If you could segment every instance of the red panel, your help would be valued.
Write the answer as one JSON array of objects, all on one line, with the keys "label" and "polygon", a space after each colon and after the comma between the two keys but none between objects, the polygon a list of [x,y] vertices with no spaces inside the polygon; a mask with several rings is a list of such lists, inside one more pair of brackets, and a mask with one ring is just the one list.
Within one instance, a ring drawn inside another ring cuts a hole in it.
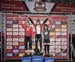
[{"label": "red panel", "polygon": [[18,49],[18,46],[13,46],[13,49]]},{"label": "red panel", "polygon": [[20,46],[24,45],[24,42],[19,42],[19,45],[22,45]]},{"label": "red panel", "polygon": [[60,3],[62,4],[59,3],[58,2],[54,8],[53,12],[72,12],[72,14],[75,14],[75,4],[68,4]]},{"label": "red panel", "polygon": [[12,50],[11,49],[7,49],[6,52],[8,53],[12,53]]},{"label": "red panel", "polygon": [[7,1],[9,0],[4,0],[0,1],[0,7],[1,5],[0,10],[5,11],[28,11],[26,4],[22,1],[17,1],[13,0]]}]

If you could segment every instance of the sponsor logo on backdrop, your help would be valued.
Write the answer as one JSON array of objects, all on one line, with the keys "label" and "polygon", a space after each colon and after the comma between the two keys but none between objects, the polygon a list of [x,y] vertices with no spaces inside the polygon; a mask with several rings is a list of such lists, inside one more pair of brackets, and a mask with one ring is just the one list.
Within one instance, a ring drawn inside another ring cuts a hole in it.
[{"label": "sponsor logo on backdrop", "polygon": [[46,11],[46,3],[42,2],[35,2],[34,7],[35,5],[34,10],[37,12],[41,12],[44,11],[42,12]]},{"label": "sponsor logo on backdrop", "polygon": [[26,2],[26,4],[30,12],[35,13],[50,13],[55,4],[56,3],[52,3],[40,2],[42,3],[36,2]]}]

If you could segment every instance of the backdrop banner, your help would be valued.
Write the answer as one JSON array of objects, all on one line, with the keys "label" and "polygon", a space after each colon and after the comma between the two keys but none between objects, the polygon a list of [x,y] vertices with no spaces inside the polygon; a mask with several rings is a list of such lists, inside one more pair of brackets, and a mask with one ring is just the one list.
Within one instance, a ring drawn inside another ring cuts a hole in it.
[{"label": "backdrop banner", "polygon": [[[5,15],[6,19],[5,24],[4,28],[5,27],[4,39],[5,39],[4,43],[6,44],[4,44],[5,48],[5,58],[8,59],[17,58],[15,59],[21,58],[26,55],[30,55],[31,52],[31,55],[37,55],[40,53],[36,53],[37,51],[35,53],[35,49],[39,49],[38,50],[41,54],[42,52],[42,56],[47,56],[47,55],[51,56],[55,58],[68,58],[68,43],[69,45],[68,38],[68,17],[63,15],[59,16],[61,15],[39,15],[35,14],[37,15],[33,14],[35,15],[30,14],[20,15],[13,15],[9,14],[11,15]],[[47,28],[49,29],[46,29]]]}]

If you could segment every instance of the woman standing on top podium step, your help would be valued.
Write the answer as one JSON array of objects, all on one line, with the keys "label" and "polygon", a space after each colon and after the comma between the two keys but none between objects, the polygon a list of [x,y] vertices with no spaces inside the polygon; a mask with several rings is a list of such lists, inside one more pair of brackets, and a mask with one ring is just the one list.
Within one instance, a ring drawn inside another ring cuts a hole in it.
[{"label": "woman standing on top podium step", "polygon": [[[31,22],[35,27],[35,45],[37,50],[38,48],[38,41],[40,44],[40,52],[42,49],[42,24],[40,24],[40,19],[38,19],[37,18],[36,23],[35,25],[33,21],[29,16],[29,19]],[[43,24],[47,22],[46,21],[49,19],[47,18],[46,18],[43,23]]]}]

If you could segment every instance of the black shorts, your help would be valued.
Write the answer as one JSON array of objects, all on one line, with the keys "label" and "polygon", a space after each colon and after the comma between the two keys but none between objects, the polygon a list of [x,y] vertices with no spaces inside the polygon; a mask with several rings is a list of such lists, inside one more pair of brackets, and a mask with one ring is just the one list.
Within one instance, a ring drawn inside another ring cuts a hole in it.
[{"label": "black shorts", "polygon": [[25,36],[25,42],[31,42],[31,37],[29,36]]},{"label": "black shorts", "polygon": [[50,40],[48,39],[44,39],[44,43],[50,43]]},{"label": "black shorts", "polygon": [[35,39],[35,41],[42,41],[42,37],[41,34],[36,34]]}]

